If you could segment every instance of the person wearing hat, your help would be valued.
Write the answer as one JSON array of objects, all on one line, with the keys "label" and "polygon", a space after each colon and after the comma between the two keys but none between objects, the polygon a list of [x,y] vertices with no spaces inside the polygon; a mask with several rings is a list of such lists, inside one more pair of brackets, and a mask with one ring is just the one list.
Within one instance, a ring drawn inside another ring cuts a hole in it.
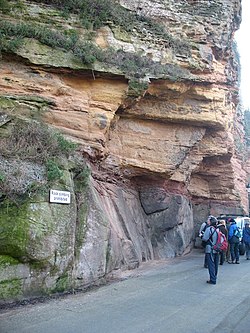
[{"label": "person wearing hat", "polygon": [[250,260],[250,226],[248,221],[247,223],[246,221],[245,226],[243,229],[243,241],[245,245],[246,253],[246,259],[249,260]]},{"label": "person wearing hat", "polygon": [[217,281],[217,277],[219,260],[219,256],[218,252],[214,251],[212,247],[215,245],[217,240],[218,234],[216,230],[217,223],[217,219],[215,217],[211,216],[210,216],[207,222],[208,226],[205,231],[202,239],[207,242],[206,243],[205,253],[210,279],[206,282],[209,284],[215,285]]}]

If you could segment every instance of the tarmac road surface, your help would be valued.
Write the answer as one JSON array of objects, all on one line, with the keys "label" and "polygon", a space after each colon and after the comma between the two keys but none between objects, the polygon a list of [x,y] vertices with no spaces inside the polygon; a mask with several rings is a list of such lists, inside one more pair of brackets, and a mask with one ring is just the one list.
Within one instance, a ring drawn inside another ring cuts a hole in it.
[{"label": "tarmac road surface", "polygon": [[225,263],[223,266],[219,266],[218,280],[216,285],[207,285],[208,271],[203,266],[203,255],[202,250],[194,250],[191,254],[185,256],[158,262],[147,263],[137,270],[131,272],[122,280],[85,293],[80,293],[38,304],[4,310],[0,314],[0,333],[7,333],[143,333],[250,333],[250,262],[241,256],[239,265]]}]

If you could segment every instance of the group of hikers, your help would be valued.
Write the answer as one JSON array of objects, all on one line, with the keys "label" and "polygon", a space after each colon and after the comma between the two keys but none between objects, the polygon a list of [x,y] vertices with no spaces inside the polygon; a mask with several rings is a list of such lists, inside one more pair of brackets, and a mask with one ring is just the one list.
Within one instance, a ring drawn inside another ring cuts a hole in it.
[{"label": "group of hikers", "polygon": [[240,254],[239,247],[243,243],[245,247],[246,259],[250,261],[250,226],[247,221],[244,226],[243,231],[239,229],[236,222],[233,218],[223,219],[218,219],[213,216],[209,216],[206,222],[202,224],[199,231],[199,235],[202,240],[202,244],[205,249],[205,254],[204,267],[208,269],[210,278],[206,283],[215,285],[217,280],[218,264],[223,265],[225,261],[231,264],[240,264],[239,257]]}]

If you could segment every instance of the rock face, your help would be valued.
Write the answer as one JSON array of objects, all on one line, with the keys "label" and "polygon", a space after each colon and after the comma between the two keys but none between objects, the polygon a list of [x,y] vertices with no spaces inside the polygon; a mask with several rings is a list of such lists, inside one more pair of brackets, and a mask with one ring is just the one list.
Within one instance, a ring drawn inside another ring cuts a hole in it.
[{"label": "rock face", "polygon": [[[99,283],[121,269],[133,269],[144,261],[181,255],[192,248],[197,227],[209,214],[232,213],[247,214],[248,200],[246,188],[248,177],[243,164],[244,133],[242,116],[238,107],[238,65],[233,43],[234,32],[239,26],[241,15],[240,0],[192,1],[139,1],[121,0],[119,8],[137,18],[139,23],[128,32],[122,25],[115,22],[103,24],[95,32],[92,43],[103,52],[111,52],[110,56],[86,65],[72,50],[64,50],[63,46],[54,48],[44,39],[35,38],[31,33],[22,36],[22,44],[14,49],[7,43],[14,38],[11,34],[3,43],[0,71],[0,139],[4,140],[15,119],[45,123],[59,131],[78,144],[77,153],[81,162],[64,161],[60,180],[49,185],[71,193],[71,205],[53,204],[48,201],[48,191],[32,193],[26,201],[19,204],[7,201],[8,187],[15,183],[19,196],[30,188],[32,182],[47,183],[45,162],[28,162],[24,157],[6,156],[1,149],[0,176],[0,227],[3,235],[0,239],[0,296],[3,301],[81,288]],[[3,10],[2,19],[18,27],[16,22],[34,20],[44,27],[63,32],[67,36],[77,34],[82,41],[87,38],[87,30],[81,26],[76,13],[64,19],[59,9],[46,5],[46,1],[39,2],[23,1],[22,12],[12,9],[11,16]],[[87,167],[91,174],[79,182],[79,162],[81,170]],[[17,183],[14,179],[16,174],[27,181]],[[1,29],[10,34],[11,29],[2,24]],[[159,26],[166,32],[160,33]]]}]

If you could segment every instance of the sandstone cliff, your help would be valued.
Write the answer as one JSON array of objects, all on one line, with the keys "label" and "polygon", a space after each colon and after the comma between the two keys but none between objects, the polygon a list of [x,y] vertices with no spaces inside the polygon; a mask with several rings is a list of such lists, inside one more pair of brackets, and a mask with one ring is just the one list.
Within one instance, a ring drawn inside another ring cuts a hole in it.
[{"label": "sandstone cliff", "polygon": [[[1,143],[0,182],[1,216],[0,261],[1,267],[0,297],[4,300],[85,287],[102,281],[120,269],[133,269],[143,261],[180,255],[192,248],[196,225],[210,214],[249,212],[246,188],[247,176],[243,166],[244,135],[243,122],[238,99],[238,65],[233,38],[241,18],[241,0],[132,1],[122,0],[113,3],[108,0],[82,2],[90,6],[86,9],[80,2],[49,1],[3,1],[0,28],[1,65],[0,74],[0,135]],[[49,203],[48,192],[52,188],[71,192],[71,203],[67,205]],[[51,134],[45,124],[65,135]]]}]

